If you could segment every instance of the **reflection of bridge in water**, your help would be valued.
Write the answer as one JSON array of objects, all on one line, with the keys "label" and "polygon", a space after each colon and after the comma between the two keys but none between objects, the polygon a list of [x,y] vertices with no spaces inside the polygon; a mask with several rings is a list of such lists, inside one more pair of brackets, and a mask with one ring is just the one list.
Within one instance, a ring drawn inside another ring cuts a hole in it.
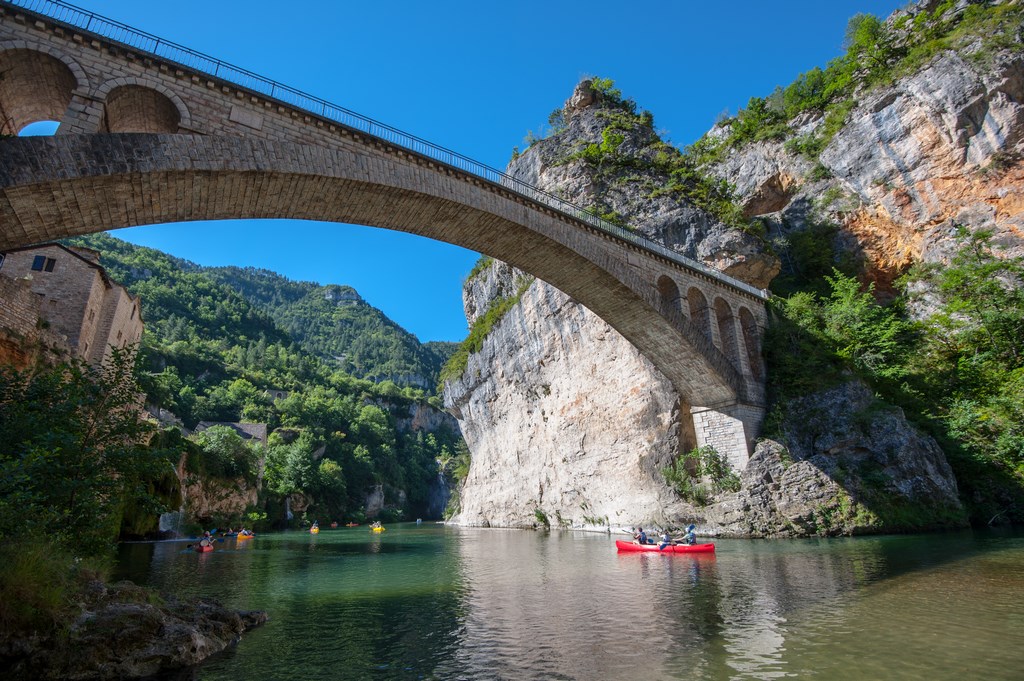
[{"label": "reflection of bridge in water", "polygon": [[41,119],[61,122],[53,138],[7,139],[0,142],[0,250],[108,229],[159,223],[237,218],[293,218],[368,225],[408,232],[466,247],[503,260],[554,285],[596,313],[638,348],[674,384],[694,422],[693,444],[713,444],[737,466],[744,465],[763,416],[764,374],[759,347],[766,320],[764,292],[686,258],[496,170],[272,81],[69,5],[51,0],[0,1],[0,103],[3,133],[12,134]]}]

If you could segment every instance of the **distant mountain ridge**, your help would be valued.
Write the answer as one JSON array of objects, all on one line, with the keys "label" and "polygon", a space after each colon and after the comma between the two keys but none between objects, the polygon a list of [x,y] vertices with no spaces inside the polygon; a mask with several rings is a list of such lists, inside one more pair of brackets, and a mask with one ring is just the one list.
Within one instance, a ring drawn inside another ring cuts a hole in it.
[{"label": "distant mountain ridge", "polygon": [[93,234],[68,241],[101,252],[101,264],[119,281],[142,297],[145,323],[159,326],[162,334],[174,338],[178,326],[187,325],[204,335],[215,336],[221,333],[255,340],[261,337],[269,341],[292,341],[303,350],[356,377],[379,382],[387,380],[433,392],[441,367],[454,350],[455,343],[433,342],[421,344],[417,338],[362,299],[353,287],[335,284],[323,285],[308,281],[295,281],[270,270],[251,267],[207,267],[149,248],[137,246],[106,234]]},{"label": "distant mountain ridge", "polygon": [[379,382],[386,380],[430,390],[436,385],[439,372],[455,344],[440,343],[424,344],[380,311],[365,302],[353,287],[335,284],[321,285],[314,282],[297,282],[265,269],[230,267],[202,268],[205,274],[237,291],[255,307],[267,313],[307,351],[326,360],[336,362],[340,368],[355,376]]}]

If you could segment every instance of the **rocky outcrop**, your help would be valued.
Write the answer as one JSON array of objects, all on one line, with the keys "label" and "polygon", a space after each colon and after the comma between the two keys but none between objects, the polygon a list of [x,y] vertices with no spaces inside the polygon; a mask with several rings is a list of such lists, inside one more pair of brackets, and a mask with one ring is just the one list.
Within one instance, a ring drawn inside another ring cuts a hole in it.
[{"label": "rocky outcrop", "polygon": [[[690,426],[688,415],[680,415],[680,400],[666,379],[622,337],[591,312],[544,282],[534,281],[488,336],[480,352],[470,357],[464,376],[446,385],[445,404],[456,415],[474,461],[461,492],[461,509],[453,523],[510,527],[552,526],[597,527],[638,522],[666,524],[689,510],[665,482],[660,470],[672,462]],[[698,259],[761,287],[778,271],[778,264],[754,237],[725,225],[692,205],[651,191],[668,182],[667,175],[649,163],[642,178],[634,167],[594,165],[575,157],[588,144],[600,143],[610,115],[625,121],[622,140],[615,150],[617,157],[651,159],[660,143],[651,127],[585,80],[563,108],[565,127],[560,133],[536,143],[510,165],[509,174],[579,204],[627,217],[630,227],[689,257]],[[464,307],[471,323],[486,311],[494,299],[515,295],[525,275],[500,262],[477,274],[464,288]]]},{"label": "rocky outcrop", "polygon": [[182,493],[188,517],[205,523],[215,518],[241,518],[247,510],[256,507],[259,495],[258,485],[243,478],[223,479],[187,474],[182,479]]},{"label": "rocky outcrop", "polygon": [[172,599],[159,603],[151,592],[127,582],[107,586],[95,581],[86,590],[80,612],[65,633],[54,634],[55,639],[5,640],[0,653],[7,679],[72,679],[83,681],[145,678],[192,666],[236,643],[243,633],[267,621],[267,613],[260,611],[233,611],[207,599],[180,601]]},{"label": "rocky outcrop", "polygon": [[909,424],[900,410],[877,400],[863,383],[853,382],[790,403],[782,439],[786,445],[770,440],[760,442],[742,475],[742,489],[700,513],[703,532],[734,536],[785,536],[828,535],[958,526],[966,523],[952,470],[935,441]]},{"label": "rocky outcrop", "polygon": [[[446,385],[445,400],[459,419],[473,463],[461,494],[461,511],[453,521],[461,524],[504,527],[531,527],[547,523],[557,526],[594,527],[630,523],[637,518],[664,521],[680,513],[680,502],[658,473],[673,460],[680,438],[679,400],[668,381],[621,336],[593,314],[551,286],[537,280],[522,295],[520,303],[508,312],[488,337],[481,352],[471,355],[463,377]],[[520,273],[500,262],[466,284],[467,314],[481,311],[473,303],[513,289]]]},{"label": "rocky outcrop", "polygon": [[[866,277],[885,289],[913,263],[946,261],[954,245],[955,225],[995,231],[998,243],[1017,256],[1024,251],[1024,57],[1009,51],[992,56],[991,63],[981,65],[968,54],[944,52],[923,69],[889,87],[862,95],[843,127],[820,154],[820,166],[786,149],[784,141],[755,143],[732,153],[713,170],[734,183],[747,215],[762,215],[770,229],[769,240],[784,244],[790,233],[805,229],[815,221],[839,224],[838,249],[855,254],[865,262]],[[796,134],[812,134],[823,122],[822,118],[790,122]]]},{"label": "rocky outcrop", "polygon": [[[751,235],[722,223],[707,212],[670,194],[662,194],[657,191],[670,183],[669,175],[657,165],[656,156],[666,151],[653,129],[641,119],[617,109],[618,103],[595,89],[591,80],[583,80],[563,109],[565,128],[551,137],[537,142],[510,164],[507,172],[515,178],[579,205],[592,207],[598,212],[620,217],[635,231],[686,257],[703,262],[759,288],[765,288],[779,270],[778,260],[767,252],[762,242]],[[585,162],[576,156],[588,145],[601,143],[611,120],[624,120],[624,124],[613,129],[624,138],[610,153],[612,159],[595,163]]]}]

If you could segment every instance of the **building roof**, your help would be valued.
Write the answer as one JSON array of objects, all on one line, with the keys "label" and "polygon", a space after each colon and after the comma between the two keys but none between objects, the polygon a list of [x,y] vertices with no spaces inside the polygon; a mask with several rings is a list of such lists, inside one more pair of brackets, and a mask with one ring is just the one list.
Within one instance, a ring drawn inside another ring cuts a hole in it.
[{"label": "building roof", "polygon": [[108,276],[105,269],[99,263],[100,253],[92,249],[81,247],[70,247],[57,242],[47,242],[29,246],[9,248],[3,251],[4,254],[18,252],[32,251],[48,247],[56,247],[65,251],[98,271],[102,278],[107,288],[111,288],[116,284]]}]

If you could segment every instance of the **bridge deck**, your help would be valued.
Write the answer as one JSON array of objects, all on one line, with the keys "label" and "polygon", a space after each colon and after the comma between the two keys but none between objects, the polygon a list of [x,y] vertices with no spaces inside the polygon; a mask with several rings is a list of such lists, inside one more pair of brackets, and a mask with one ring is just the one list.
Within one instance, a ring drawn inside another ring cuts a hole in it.
[{"label": "bridge deck", "polygon": [[569,219],[581,221],[615,239],[629,243],[668,260],[678,266],[703,275],[763,300],[769,297],[767,292],[682,255],[631,231],[602,219],[586,210],[487,165],[324,100],[180,45],[57,0],[0,0],[0,5],[6,5],[55,21],[75,30],[107,40],[209,77],[224,81],[308,114],[316,116],[472,175],[555,211]]}]

